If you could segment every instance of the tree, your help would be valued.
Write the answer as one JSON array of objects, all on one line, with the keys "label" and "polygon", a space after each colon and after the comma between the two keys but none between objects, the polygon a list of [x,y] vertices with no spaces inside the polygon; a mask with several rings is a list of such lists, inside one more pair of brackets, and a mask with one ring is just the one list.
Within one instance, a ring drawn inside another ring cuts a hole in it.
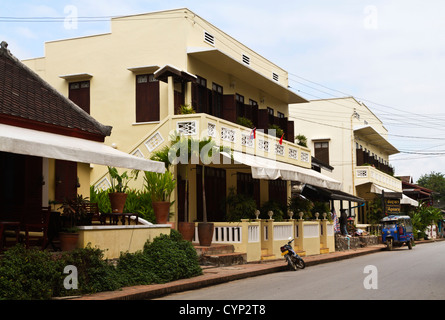
[{"label": "tree", "polygon": [[414,234],[417,239],[421,238],[425,236],[425,232],[428,226],[437,225],[439,220],[443,219],[443,215],[440,209],[430,206],[426,204],[421,204],[415,211],[411,213],[411,216],[414,230]]},{"label": "tree", "polygon": [[445,202],[445,175],[441,173],[431,172],[430,174],[426,174],[421,176],[417,182],[417,184],[423,187],[434,191],[438,193],[439,193],[439,195],[435,195],[435,200],[441,200],[441,202]]}]

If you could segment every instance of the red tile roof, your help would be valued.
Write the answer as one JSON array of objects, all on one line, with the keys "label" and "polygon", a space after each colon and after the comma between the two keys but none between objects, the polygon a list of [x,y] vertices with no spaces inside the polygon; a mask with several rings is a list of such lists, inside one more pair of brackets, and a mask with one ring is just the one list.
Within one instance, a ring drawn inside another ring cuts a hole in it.
[{"label": "red tile roof", "polygon": [[70,100],[58,92],[39,76],[26,66],[10,53],[5,42],[0,43],[0,122],[25,127],[67,135],[102,141],[111,134],[111,127],[102,125]]}]

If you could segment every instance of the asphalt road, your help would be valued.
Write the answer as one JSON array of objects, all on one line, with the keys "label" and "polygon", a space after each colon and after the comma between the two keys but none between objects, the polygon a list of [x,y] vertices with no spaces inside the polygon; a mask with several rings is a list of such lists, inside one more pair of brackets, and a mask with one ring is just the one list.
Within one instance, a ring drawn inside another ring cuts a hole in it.
[{"label": "asphalt road", "polygon": [[301,299],[312,300],[393,300],[445,300],[445,241],[432,243],[417,245],[411,250],[405,247],[395,249],[391,252],[384,251],[350,259],[313,266],[294,272],[288,271],[235,281],[202,289],[179,293],[164,297],[158,300],[297,300]]}]

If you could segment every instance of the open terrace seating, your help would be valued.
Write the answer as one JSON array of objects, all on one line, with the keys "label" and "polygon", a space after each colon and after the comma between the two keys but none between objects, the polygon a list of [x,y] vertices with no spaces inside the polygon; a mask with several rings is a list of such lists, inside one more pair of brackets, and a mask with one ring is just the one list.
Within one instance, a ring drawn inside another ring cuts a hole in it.
[{"label": "open terrace seating", "polygon": [[[60,211],[51,210],[51,207],[42,207],[40,210],[19,208],[16,211],[21,213],[14,216],[6,216],[0,217],[0,253],[19,243],[24,244],[26,248],[37,247],[43,250],[50,249],[57,251],[61,249],[57,243],[59,232],[63,230],[67,225],[67,220]],[[139,216],[135,213],[110,214],[100,213],[97,203],[84,203],[86,210],[86,218],[78,226],[102,226],[137,225],[139,222]]]}]

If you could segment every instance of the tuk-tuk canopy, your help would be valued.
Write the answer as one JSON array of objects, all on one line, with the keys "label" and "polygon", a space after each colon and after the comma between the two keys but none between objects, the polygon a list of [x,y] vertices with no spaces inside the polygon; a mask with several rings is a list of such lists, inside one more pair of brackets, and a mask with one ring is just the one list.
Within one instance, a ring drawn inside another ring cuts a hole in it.
[{"label": "tuk-tuk canopy", "polygon": [[390,222],[395,222],[399,220],[400,219],[406,219],[410,220],[411,218],[407,215],[391,215],[384,217],[381,221],[381,223]]}]

